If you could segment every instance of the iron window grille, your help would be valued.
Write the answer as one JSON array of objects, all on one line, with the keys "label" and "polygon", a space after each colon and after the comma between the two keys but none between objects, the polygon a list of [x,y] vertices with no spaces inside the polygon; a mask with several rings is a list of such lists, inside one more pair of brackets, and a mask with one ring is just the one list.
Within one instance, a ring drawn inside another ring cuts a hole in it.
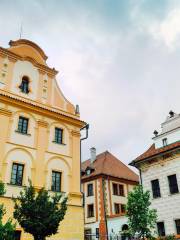
[{"label": "iron window grille", "polygon": [[173,194],[178,193],[179,192],[178,185],[177,181],[176,174],[168,176],[169,185],[170,193]]},{"label": "iron window grille", "polygon": [[22,186],[23,176],[24,165],[22,164],[13,163],[11,177],[11,184],[16,185]]},{"label": "iron window grille", "polygon": [[18,128],[18,132],[25,134],[27,134],[28,129],[28,125],[29,119],[27,118],[25,118],[21,116],[19,117]]},{"label": "iron window grille", "polygon": [[157,179],[153,180],[152,179],[151,184],[152,188],[153,198],[156,198],[161,197],[160,189],[159,180]]},{"label": "iron window grille", "polygon": [[52,172],[52,185],[51,190],[57,192],[61,192],[61,172],[53,171]]}]

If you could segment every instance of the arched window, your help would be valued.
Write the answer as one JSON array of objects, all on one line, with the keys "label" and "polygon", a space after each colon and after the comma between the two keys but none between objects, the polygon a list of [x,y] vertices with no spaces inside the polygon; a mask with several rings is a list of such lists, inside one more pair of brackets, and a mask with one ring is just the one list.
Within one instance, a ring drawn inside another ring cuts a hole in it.
[{"label": "arched window", "polygon": [[19,87],[21,90],[21,92],[28,94],[29,92],[29,78],[27,76],[23,76],[21,84]]}]

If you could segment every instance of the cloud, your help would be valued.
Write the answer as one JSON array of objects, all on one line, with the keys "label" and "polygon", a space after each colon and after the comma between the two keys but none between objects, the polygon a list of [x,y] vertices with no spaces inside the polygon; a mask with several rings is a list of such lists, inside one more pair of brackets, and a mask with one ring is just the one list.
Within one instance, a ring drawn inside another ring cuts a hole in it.
[{"label": "cloud", "polygon": [[151,27],[150,31],[154,37],[156,39],[160,40],[166,44],[170,49],[175,49],[175,48],[179,41],[180,31],[180,6],[178,9],[174,9],[170,11],[166,18],[162,21],[158,23],[155,23],[154,26]]},{"label": "cloud", "polygon": [[[83,142],[83,160],[89,157],[89,148],[93,146],[97,147],[97,152],[109,150],[122,160],[127,163],[140,154],[151,144],[152,131],[159,128],[161,123],[165,118],[170,109],[179,112],[179,92],[180,58],[179,47],[177,43],[178,34],[168,39],[170,25],[166,24],[167,18],[172,27],[175,20],[170,15],[174,8],[170,1],[155,1],[133,0],[112,1],[108,0],[88,1],[73,0],[61,1],[28,1],[16,0],[16,6],[11,5],[9,1],[0,0],[1,11],[0,22],[0,36],[1,45],[6,46],[9,39],[17,39],[21,20],[23,17],[24,29],[24,37],[32,40],[41,46],[49,57],[48,64],[59,70],[58,82],[66,97],[75,104],[80,104],[81,118],[90,124],[90,130],[89,139]],[[171,43],[176,51],[168,51]]]}]

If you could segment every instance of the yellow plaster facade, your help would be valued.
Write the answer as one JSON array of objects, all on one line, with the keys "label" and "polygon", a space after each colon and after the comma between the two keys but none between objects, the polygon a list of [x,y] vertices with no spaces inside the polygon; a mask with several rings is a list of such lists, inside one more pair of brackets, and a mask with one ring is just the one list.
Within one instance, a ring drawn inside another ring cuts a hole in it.
[{"label": "yellow plaster facade", "polygon": [[[29,177],[33,185],[38,189],[44,187],[51,192],[52,176],[52,171],[56,171],[61,172],[61,191],[67,193],[69,198],[67,213],[62,223],[60,224],[59,233],[48,238],[52,240],[59,239],[64,240],[83,239],[84,230],[82,200],[82,196],[80,192],[80,128],[84,127],[84,122],[80,120],[79,115],[75,113],[75,107],[64,97],[57,84],[56,79],[57,71],[48,67],[46,61],[47,57],[41,48],[31,41],[22,39],[17,41],[10,41],[10,48],[7,49],[0,47],[0,177],[6,185],[6,195],[0,199],[5,205],[7,209],[7,213],[5,218],[12,216],[13,212],[13,205],[12,196],[16,197],[20,192],[23,186],[27,185]],[[11,182],[12,166],[14,162],[24,166],[22,186],[12,185]],[[26,135],[17,131],[18,126],[19,116],[28,119],[28,129]],[[28,94],[21,91],[19,87],[24,76],[28,77],[29,81],[29,90]],[[58,144],[54,142],[55,132],[55,128],[62,129],[63,135],[62,144]],[[18,224],[16,228],[22,231],[21,240],[32,240],[32,236],[25,234]]]}]

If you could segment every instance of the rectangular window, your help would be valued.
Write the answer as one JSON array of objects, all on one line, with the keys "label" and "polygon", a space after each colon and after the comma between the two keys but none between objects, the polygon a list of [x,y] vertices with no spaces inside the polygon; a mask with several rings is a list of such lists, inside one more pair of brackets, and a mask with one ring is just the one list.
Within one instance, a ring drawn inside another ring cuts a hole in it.
[{"label": "rectangular window", "polygon": [[118,184],[113,183],[113,195],[118,195]]},{"label": "rectangular window", "polygon": [[93,184],[88,184],[87,187],[87,196],[93,196]]},{"label": "rectangular window", "polygon": [[124,213],[126,212],[126,208],[125,204],[121,204],[121,213],[125,214]]},{"label": "rectangular window", "polygon": [[120,204],[118,203],[116,203],[114,204],[115,214],[120,214],[120,209],[121,211],[120,207]]},{"label": "rectangular window", "polygon": [[120,196],[124,196],[124,186],[120,184],[119,187],[119,194]]},{"label": "rectangular window", "polygon": [[180,234],[180,219],[178,219],[176,220],[175,221],[177,234]]},{"label": "rectangular window", "polygon": [[16,230],[15,233],[14,237],[15,235],[15,240],[20,240],[21,238],[21,231],[20,230]]},{"label": "rectangular window", "polygon": [[99,238],[99,228],[96,228],[96,238],[100,239]]},{"label": "rectangular window", "polygon": [[164,222],[158,222],[157,225],[158,235],[161,236],[165,236],[165,231]]},{"label": "rectangular window", "polygon": [[94,217],[94,204],[90,204],[86,207],[88,207],[87,211],[88,209],[87,214],[87,215],[90,219],[90,217]]},{"label": "rectangular window", "polygon": [[168,177],[169,185],[170,193],[173,194],[178,193],[179,192],[176,176],[176,174],[173,175],[169,176]]},{"label": "rectangular window", "polygon": [[52,172],[52,185],[51,190],[56,192],[60,192],[61,190],[61,172],[53,171]]},{"label": "rectangular window", "polygon": [[54,141],[59,144],[62,144],[63,138],[63,129],[59,128],[55,128],[55,137]]},{"label": "rectangular window", "polygon": [[160,190],[159,180],[157,179],[153,180],[152,179],[151,184],[152,188],[153,198],[156,198],[161,197]]},{"label": "rectangular window", "polygon": [[119,184],[113,183],[113,195],[122,196],[124,196],[124,186],[121,184]]},{"label": "rectangular window", "polygon": [[13,163],[11,177],[11,184],[17,185],[21,186],[22,184],[23,177],[23,173],[24,165],[15,163]]},{"label": "rectangular window", "polygon": [[92,233],[91,229],[85,229],[85,235],[84,233],[85,237],[84,235],[85,239],[86,240],[92,240]]},{"label": "rectangular window", "polygon": [[167,146],[167,138],[163,138],[165,139],[162,139],[163,145],[164,147]]},{"label": "rectangular window", "polygon": [[19,117],[18,128],[18,132],[25,134],[27,134],[28,128],[28,122],[30,120],[21,116]]}]

